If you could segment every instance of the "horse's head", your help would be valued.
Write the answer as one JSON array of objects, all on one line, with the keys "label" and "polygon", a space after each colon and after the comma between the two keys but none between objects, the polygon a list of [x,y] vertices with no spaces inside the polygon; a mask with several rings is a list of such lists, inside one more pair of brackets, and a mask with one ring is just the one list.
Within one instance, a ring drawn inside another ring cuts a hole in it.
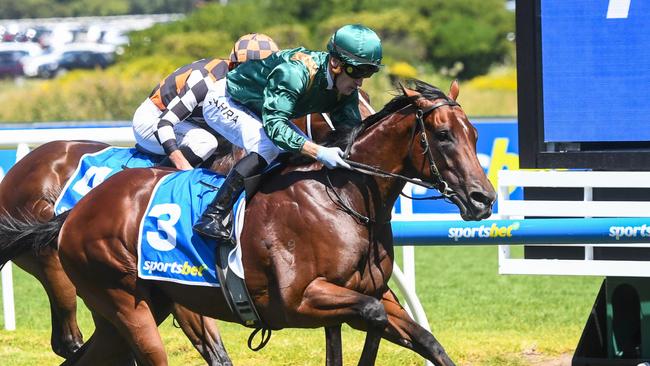
[{"label": "horse's head", "polygon": [[413,124],[407,164],[421,179],[432,183],[459,207],[463,220],[480,220],[490,216],[496,193],[479,162],[476,154],[477,130],[469,121],[466,115],[456,100],[459,93],[459,85],[455,80],[451,85],[449,94],[445,95],[436,88],[421,82],[416,82],[416,89],[402,88],[404,94],[411,100],[416,112],[412,113]]}]

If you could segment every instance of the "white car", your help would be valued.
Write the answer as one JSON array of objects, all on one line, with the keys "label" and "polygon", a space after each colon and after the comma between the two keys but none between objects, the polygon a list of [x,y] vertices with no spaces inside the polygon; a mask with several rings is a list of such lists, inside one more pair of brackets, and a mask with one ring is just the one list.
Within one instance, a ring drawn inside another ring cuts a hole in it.
[{"label": "white car", "polygon": [[26,57],[21,60],[23,65],[23,72],[26,77],[38,77],[38,70],[42,65],[52,63],[61,58],[61,52],[49,52],[36,56],[30,57]]},{"label": "white car", "polygon": [[43,50],[39,44],[31,42],[0,42],[0,51],[17,51],[23,53],[27,56],[30,57],[39,55],[43,53]]}]

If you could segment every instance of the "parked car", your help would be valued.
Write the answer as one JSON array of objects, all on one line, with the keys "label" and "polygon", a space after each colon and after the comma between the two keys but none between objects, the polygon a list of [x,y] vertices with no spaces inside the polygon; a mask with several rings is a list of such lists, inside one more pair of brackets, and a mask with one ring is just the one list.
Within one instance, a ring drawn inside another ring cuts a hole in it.
[{"label": "parked car", "polygon": [[62,53],[60,58],[54,62],[46,63],[38,67],[37,73],[39,77],[50,78],[74,69],[84,69],[105,68],[114,62],[114,57],[110,54],[94,51],[82,50],[80,51],[66,51]]},{"label": "parked car", "polygon": [[113,63],[114,59],[115,46],[90,43],[71,43],[52,50],[48,53],[39,56],[27,58],[23,60],[23,68],[25,76],[30,77],[35,77],[50,78],[72,69],[81,68],[91,69],[97,67],[103,68]]},{"label": "parked car", "polygon": [[5,51],[18,51],[22,52],[24,56],[35,56],[39,55],[43,53],[43,49],[38,43],[30,42],[0,42],[0,52]]},{"label": "parked car", "polygon": [[42,65],[56,62],[61,56],[61,52],[50,52],[40,55],[32,57],[26,57],[22,60],[23,66],[23,72],[26,77],[39,77],[39,69]]},{"label": "parked car", "polygon": [[23,73],[23,68],[20,59],[24,54],[19,51],[0,51],[0,78],[3,78],[21,76]]},{"label": "parked car", "polygon": [[38,44],[30,42],[0,42],[0,78],[10,77],[14,77],[23,75],[23,62],[26,57],[41,55],[42,49]]}]

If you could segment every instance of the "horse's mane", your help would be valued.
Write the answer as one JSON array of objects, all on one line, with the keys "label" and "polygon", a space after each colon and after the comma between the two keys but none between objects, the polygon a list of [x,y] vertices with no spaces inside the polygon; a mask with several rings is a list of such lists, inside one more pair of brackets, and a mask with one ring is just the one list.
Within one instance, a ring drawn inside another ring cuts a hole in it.
[{"label": "horse's mane", "polygon": [[[397,94],[378,112],[365,118],[361,124],[351,129],[341,131],[337,130],[336,133],[331,134],[324,144],[327,146],[336,146],[344,149],[356,139],[363,131],[389,115],[394,113],[413,103],[420,96],[414,97],[410,97],[404,94],[401,89],[396,89],[393,93]],[[449,97],[440,89],[423,81],[415,79],[409,79],[408,84],[413,85],[414,90],[421,94],[421,96],[430,100],[441,99],[449,100]]]}]

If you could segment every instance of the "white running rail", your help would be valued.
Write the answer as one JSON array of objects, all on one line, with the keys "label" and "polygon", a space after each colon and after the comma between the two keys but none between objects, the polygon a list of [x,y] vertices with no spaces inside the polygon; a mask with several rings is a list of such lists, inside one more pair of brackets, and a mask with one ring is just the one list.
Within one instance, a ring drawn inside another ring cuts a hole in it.
[{"label": "white running rail", "polygon": [[[650,201],[593,201],[593,188],[650,188],[650,172],[634,172],[630,171],[612,172],[575,171],[504,170],[499,172],[498,202],[499,216],[503,219],[521,219],[525,216],[560,217],[650,217]],[[571,245],[584,247],[584,260],[550,259],[528,259],[512,258],[509,245],[499,245],[499,274],[566,275],[620,276],[635,277],[650,277],[650,263],[646,261],[622,261],[594,259],[594,247],[605,247],[614,245],[585,243]],[[550,189],[567,188],[579,188],[583,190],[583,199],[571,201],[509,200],[511,187],[545,187]],[[650,239],[648,244],[615,244],[616,247],[650,247]],[[553,242],[547,245],[558,245]]]}]

